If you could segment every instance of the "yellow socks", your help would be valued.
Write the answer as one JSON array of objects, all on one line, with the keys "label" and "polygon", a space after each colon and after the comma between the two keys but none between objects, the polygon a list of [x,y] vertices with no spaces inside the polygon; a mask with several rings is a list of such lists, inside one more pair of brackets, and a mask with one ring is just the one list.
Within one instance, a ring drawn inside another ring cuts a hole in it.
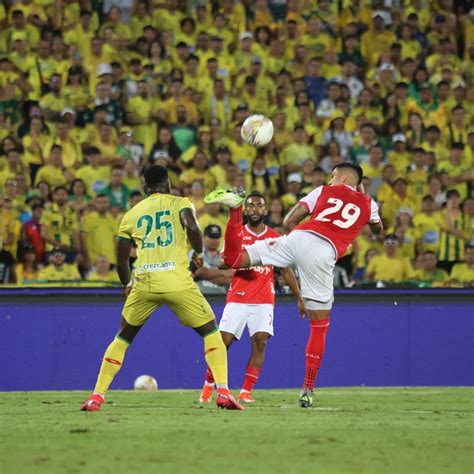
[{"label": "yellow socks", "polygon": [[105,352],[94,392],[103,395],[107,391],[115,376],[120,369],[125,356],[125,353],[129,346],[129,343],[125,340],[117,336],[108,347]]},{"label": "yellow socks", "polygon": [[204,336],[205,358],[209,368],[211,369],[217,387],[223,388],[227,388],[228,379],[227,358],[227,351],[220,333],[217,327],[214,331]]}]

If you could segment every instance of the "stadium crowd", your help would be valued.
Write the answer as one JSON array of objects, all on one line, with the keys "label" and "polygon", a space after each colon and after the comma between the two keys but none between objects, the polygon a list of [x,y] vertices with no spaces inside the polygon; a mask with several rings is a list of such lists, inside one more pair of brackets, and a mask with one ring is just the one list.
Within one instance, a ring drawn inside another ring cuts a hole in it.
[{"label": "stadium crowd", "polygon": [[[215,186],[242,187],[264,193],[269,203],[268,224],[284,234],[283,215],[308,191],[330,180],[332,166],[346,160],[363,166],[365,188],[379,203],[387,232],[377,239],[365,231],[336,268],[336,285],[345,286],[364,281],[395,283],[412,282],[427,285],[474,285],[474,68],[474,10],[467,10],[469,2],[446,0],[261,0],[251,1],[105,0],[7,0],[0,3],[0,282],[23,284],[45,281],[78,281],[116,282],[115,234],[122,214],[141,200],[140,173],[154,163],[168,168],[174,193],[191,198],[205,235],[205,268],[196,272],[196,278],[223,290],[231,275],[218,269],[216,258],[227,219],[224,209],[203,203],[203,196]],[[274,121],[274,140],[259,150],[244,143],[240,136],[241,121],[254,112],[265,114]]]}]

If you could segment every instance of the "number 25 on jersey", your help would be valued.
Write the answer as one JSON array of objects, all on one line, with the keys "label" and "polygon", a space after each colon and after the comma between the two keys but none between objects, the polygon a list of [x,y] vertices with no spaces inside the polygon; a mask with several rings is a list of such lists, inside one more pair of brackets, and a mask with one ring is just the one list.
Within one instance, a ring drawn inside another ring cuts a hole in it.
[{"label": "number 25 on jersey", "polygon": [[[345,203],[341,200],[336,198],[328,198],[327,203],[332,205],[320,212],[315,218],[316,221],[326,222],[330,222],[340,228],[346,229],[352,226],[358,219],[361,213],[361,209],[356,205],[352,203]],[[338,217],[333,215],[340,211],[340,215]],[[332,215],[332,218],[328,217]]]},{"label": "number 25 on jersey", "polygon": [[[145,226],[145,234],[142,240],[141,250],[142,250],[155,248],[156,245],[160,247],[168,247],[173,241],[173,225],[169,218],[171,214],[170,210],[165,210],[156,212],[154,217],[148,214],[141,216],[137,221],[136,227],[139,229]],[[157,233],[156,243],[149,237],[154,228]]]}]

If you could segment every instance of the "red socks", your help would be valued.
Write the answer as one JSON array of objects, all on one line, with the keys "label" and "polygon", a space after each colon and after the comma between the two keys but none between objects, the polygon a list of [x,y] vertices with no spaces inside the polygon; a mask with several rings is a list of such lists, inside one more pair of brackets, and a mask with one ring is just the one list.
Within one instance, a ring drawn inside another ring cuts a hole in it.
[{"label": "red socks", "polygon": [[229,221],[228,221],[225,233],[225,241],[223,253],[224,261],[226,265],[232,268],[239,268],[242,257],[242,243],[243,239],[242,224],[242,207],[231,209],[229,209]]},{"label": "red socks", "polygon": [[316,377],[324,352],[326,335],[329,325],[329,319],[324,319],[322,320],[310,320],[310,333],[306,349],[306,367],[305,378],[303,388],[313,389]]},{"label": "red socks", "polygon": [[208,366],[206,373],[205,378],[206,383],[210,384],[214,384],[214,378],[211,370]]},{"label": "red socks", "polygon": [[244,384],[243,382],[242,390],[249,392],[251,392],[259,377],[261,369],[249,366],[247,366],[245,375]]}]

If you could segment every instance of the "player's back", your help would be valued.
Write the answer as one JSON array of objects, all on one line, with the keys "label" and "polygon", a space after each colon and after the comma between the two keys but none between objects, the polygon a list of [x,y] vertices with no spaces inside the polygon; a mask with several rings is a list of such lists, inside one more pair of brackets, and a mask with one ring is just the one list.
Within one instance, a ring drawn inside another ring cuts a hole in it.
[{"label": "player's back", "polygon": [[137,259],[133,276],[135,284],[148,286],[147,290],[151,292],[164,292],[179,291],[193,286],[193,280],[189,270],[187,233],[180,220],[180,212],[185,208],[194,209],[188,198],[183,198],[166,194],[156,193],[143,200],[125,214],[120,225],[119,238],[128,238],[134,241],[137,247]]},{"label": "player's back", "polygon": [[338,185],[332,186],[324,185],[312,191],[304,198],[300,202],[306,205],[311,213],[310,219],[297,226],[294,230],[302,230],[309,231],[324,237],[332,243],[337,253],[338,257],[342,257],[347,249],[352,243],[366,224],[370,221],[378,221],[378,207],[370,197],[347,185]]}]

